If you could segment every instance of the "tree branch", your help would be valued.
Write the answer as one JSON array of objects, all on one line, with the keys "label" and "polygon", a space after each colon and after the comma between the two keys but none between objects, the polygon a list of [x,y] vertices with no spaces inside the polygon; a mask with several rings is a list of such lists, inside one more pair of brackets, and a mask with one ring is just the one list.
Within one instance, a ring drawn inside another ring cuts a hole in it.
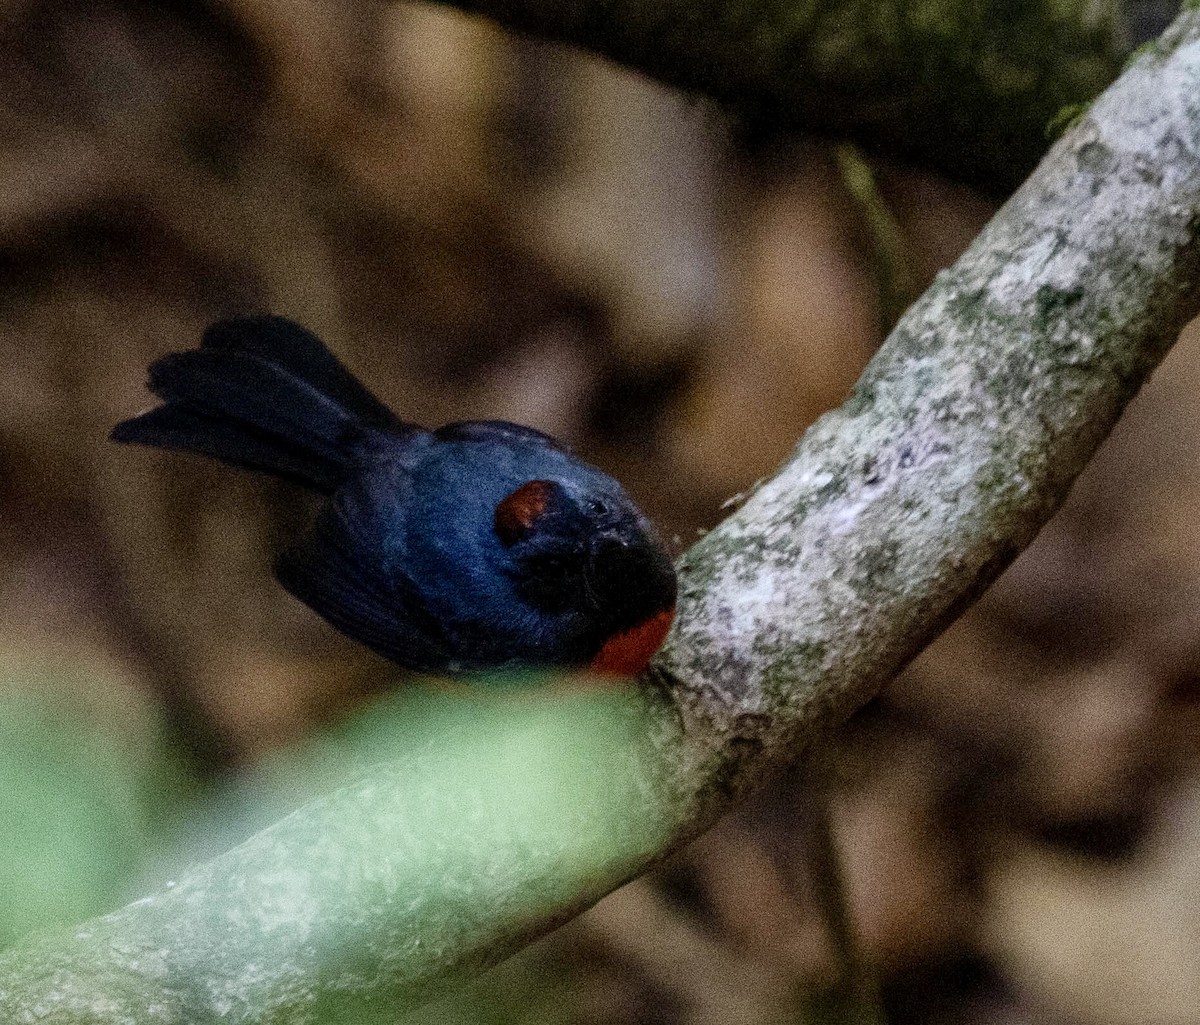
[{"label": "tree branch", "polygon": [[376,744],[344,785],[154,895],[64,935],[45,937],[0,956],[0,1019],[57,1023],[365,1022],[493,963],[589,904],[692,836],[871,695],[1030,541],[1187,319],[1196,314],[1200,213],[1200,10],[1189,9],[1077,123],[965,254],[904,316],[844,406],[816,423],[779,474],[683,558],[679,623],[646,686],[606,692],[530,692],[439,698],[437,716],[414,722],[408,705],[375,728]]},{"label": "tree branch", "polygon": [[870,151],[914,162],[1004,196],[1024,180],[1046,148],[1046,127],[1061,109],[1088,102],[1116,76],[1128,51],[1122,0],[1010,0],[1006,4],[967,0],[736,0],[441,0],[463,11],[485,15],[507,27],[596,52],[673,86],[712,97],[740,111],[753,125],[773,131],[797,129],[854,141]]}]

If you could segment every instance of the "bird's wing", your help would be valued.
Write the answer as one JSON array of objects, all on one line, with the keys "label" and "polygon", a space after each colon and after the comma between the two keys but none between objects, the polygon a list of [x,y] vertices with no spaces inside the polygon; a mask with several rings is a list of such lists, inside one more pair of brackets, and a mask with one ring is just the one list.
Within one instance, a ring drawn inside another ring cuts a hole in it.
[{"label": "bird's wing", "polygon": [[444,628],[429,611],[415,583],[401,570],[390,568],[386,576],[371,557],[373,546],[368,545],[356,554],[353,534],[337,496],[324,511],[303,543],[287,551],[276,561],[276,578],[291,593],[342,632],[399,665],[422,671],[440,671],[451,667],[452,657]]},{"label": "bird's wing", "polygon": [[440,440],[449,441],[509,441],[516,440],[535,443],[562,451],[568,451],[563,445],[551,436],[533,428],[501,420],[474,420],[446,424],[432,433]]}]

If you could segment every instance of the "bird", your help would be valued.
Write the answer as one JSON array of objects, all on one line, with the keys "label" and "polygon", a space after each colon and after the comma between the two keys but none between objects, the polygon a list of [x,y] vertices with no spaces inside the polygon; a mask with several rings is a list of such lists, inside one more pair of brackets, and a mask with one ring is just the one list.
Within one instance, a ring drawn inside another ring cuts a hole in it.
[{"label": "bird", "polygon": [[291,320],[271,314],[223,319],[206,328],[197,349],[166,354],[149,366],[147,387],[161,403],[119,424],[110,433],[114,441],[193,453],[288,481],[325,497],[310,527],[275,559],[278,583],[341,632],[409,671],[456,676],[525,668],[583,669],[610,676],[637,676],[661,646],[674,619],[677,590],[675,566],[654,527],[617,481],[539,430],[500,420],[467,420],[429,430],[403,420],[370,392],[315,334]]}]

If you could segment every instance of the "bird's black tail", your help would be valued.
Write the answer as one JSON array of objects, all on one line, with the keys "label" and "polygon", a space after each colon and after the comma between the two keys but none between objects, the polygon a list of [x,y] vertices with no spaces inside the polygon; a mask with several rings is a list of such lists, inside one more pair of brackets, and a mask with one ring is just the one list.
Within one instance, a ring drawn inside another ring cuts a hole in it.
[{"label": "bird's black tail", "polygon": [[348,371],[315,335],[285,318],[258,315],[217,322],[205,332],[199,349],[166,355],[150,366],[148,387],[164,404],[115,426],[113,440],[199,453],[233,465],[265,472],[328,494],[336,488],[353,465],[355,456],[368,436],[382,432],[405,435],[418,429],[399,420]]}]

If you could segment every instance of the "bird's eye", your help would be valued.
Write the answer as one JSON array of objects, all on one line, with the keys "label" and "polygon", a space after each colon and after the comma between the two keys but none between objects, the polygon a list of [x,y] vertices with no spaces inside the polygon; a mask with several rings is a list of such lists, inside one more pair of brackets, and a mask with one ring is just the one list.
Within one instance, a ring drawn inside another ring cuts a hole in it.
[{"label": "bird's eye", "polygon": [[532,480],[522,485],[500,501],[494,512],[494,531],[504,545],[510,546],[528,537],[541,517],[546,513],[556,486],[552,481]]}]

